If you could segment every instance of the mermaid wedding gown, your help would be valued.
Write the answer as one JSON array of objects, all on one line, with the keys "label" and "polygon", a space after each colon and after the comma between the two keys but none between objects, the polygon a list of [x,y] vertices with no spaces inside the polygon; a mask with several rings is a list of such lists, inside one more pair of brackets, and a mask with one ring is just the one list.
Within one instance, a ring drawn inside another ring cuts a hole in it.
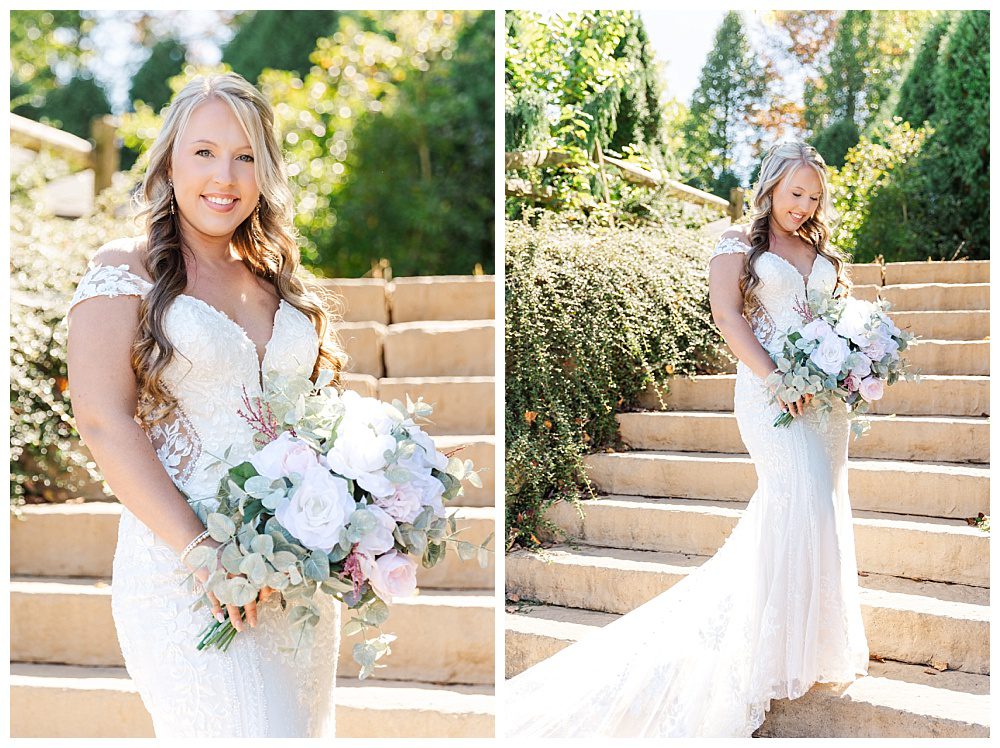
[{"label": "mermaid wedding gown", "polygon": [[[207,606],[193,613],[189,606],[198,597],[184,581],[188,574],[176,554],[123,506],[114,558],[111,591],[113,617],[126,668],[153,720],[156,737],[332,737],[334,730],[334,690],[339,641],[339,606],[328,596],[316,596],[324,608],[311,655],[293,658],[279,649],[296,645],[277,594],[258,604],[258,624],[237,634],[227,650],[196,650],[197,636],[212,619]],[[228,460],[237,465],[250,454],[253,430],[238,414],[244,393],[259,395],[263,373],[311,373],[318,351],[318,339],[311,321],[293,306],[281,300],[262,362],[254,344],[241,327],[221,312],[197,298],[182,294],[170,305],[165,318],[165,330],[177,351],[161,379],[179,402],[174,414],[147,431],[164,469],[203,519],[218,505],[215,494],[228,465],[216,461],[231,443],[235,445]],[[79,284],[70,307],[96,296],[144,295],[152,284],[128,271],[128,266],[92,265]]]},{"label": "mermaid wedding gown", "polygon": [[[506,682],[506,734],[510,737],[749,737],[763,722],[771,699],[800,697],[816,682],[849,682],[867,671],[868,649],[861,616],[847,470],[849,424],[845,406],[823,420],[810,408],[787,428],[774,428],[771,423],[780,412],[763,381],[741,362],[737,366],[734,408],[740,434],[758,473],[758,486],[739,522],[718,552],[678,584],[627,614]],[[762,283],[754,290],[761,305],[750,321],[756,337],[771,354],[780,350],[777,333],[799,322],[793,306],[810,289],[834,290],[837,272],[829,261],[818,255],[807,279],[781,257],[766,251],[755,264]],[[721,240],[712,256],[748,250],[746,245],[729,237]]]}]

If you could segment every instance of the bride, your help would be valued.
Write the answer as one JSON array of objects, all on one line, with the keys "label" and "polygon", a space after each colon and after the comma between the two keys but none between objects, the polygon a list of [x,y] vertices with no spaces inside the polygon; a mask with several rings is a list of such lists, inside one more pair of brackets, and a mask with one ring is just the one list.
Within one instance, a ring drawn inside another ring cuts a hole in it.
[{"label": "bride", "polygon": [[[192,590],[185,553],[195,545],[220,546],[205,534],[205,517],[217,506],[216,489],[228,466],[218,459],[234,443],[228,462],[236,464],[249,454],[254,430],[238,416],[244,394],[260,395],[265,373],[314,373],[321,367],[339,370],[340,356],[329,334],[329,320],[319,300],[295,277],[300,261],[291,226],[292,201],[269,106],[257,90],[236,74],[196,78],[174,98],[152,149],[143,185],[145,232],[140,238],[109,242],[96,253],[73,298],[69,315],[68,364],[77,427],[123,507],[113,565],[112,613],[126,668],[153,720],[156,737],[312,737],[333,734],[335,674],[339,640],[338,606],[328,597],[310,659],[293,660],[278,647],[295,644],[278,595],[265,588],[256,602],[226,611],[240,632],[227,650],[196,650],[197,637],[214,616],[224,621],[223,607],[211,595],[212,611],[189,609],[201,592]],[[210,574],[204,567],[193,575],[202,583]]]},{"label": "bride", "polygon": [[[747,230],[730,230],[721,237],[709,263],[709,290],[713,317],[737,360],[734,410],[740,433],[757,472],[758,486],[739,522],[717,554],[668,591],[506,682],[507,736],[748,737],[762,724],[771,699],[798,699],[816,682],[848,682],[867,672],[868,650],[861,615],[847,473],[848,423],[845,405],[824,418],[805,401],[774,404],[764,379],[776,367],[771,357],[780,351],[780,332],[799,322],[795,308],[809,289],[831,293],[846,288],[844,261],[828,243],[827,213],[829,201],[824,162],[815,149],[800,142],[772,146],[762,164]],[[771,426],[775,416],[786,409],[796,418],[786,429]]]}]

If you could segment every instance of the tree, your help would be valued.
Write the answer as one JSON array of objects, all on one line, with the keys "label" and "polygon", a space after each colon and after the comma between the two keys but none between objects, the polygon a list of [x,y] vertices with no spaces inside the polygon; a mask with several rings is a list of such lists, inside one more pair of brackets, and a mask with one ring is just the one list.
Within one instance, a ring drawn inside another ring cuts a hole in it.
[{"label": "tree", "polygon": [[700,75],[698,86],[693,94],[685,133],[688,163],[697,170],[687,178],[689,183],[728,198],[728,185],[733,182],[734,159],[737,143],[741,138],[748,140],[753,131],[751,120],[762,101],[766,88],[763,69],[749,46],[738,11],[729,11],[724,18]]},{"label": "tree", "polygon": [[175,38],[167,37],[153,45],[150,55],[133,77],[130,92],[131,101],[141,100],[155,110],[159,110],[169,102],[173,94],[168,83],[169,78],[180,74],[183,70],[186,53],[186,47]]},{"label": "tree", "polygon": [[392,107],[363,115],[354,132],[354,146],[345,163],[349,176],[332,198],[331,209],[337,220],[327,238],[319,243],[319,263],[331,272],[359,275],[370,269],[373,260],[388,258],[396,275],[471,272],[477,263],[488,272],[493,272],[494,154],[494,14],[478,11],[460,19],[451,54],[434,56],[424,72],[406,76],[400,83]]},{"label": "tree", "polygon": [[79,74],[66,84],[57,87],[48,93],[39,112],[41,118],[50,122],[56,127],[85,139],[91,138],[91,124],[93,119],[111,112],[110,104],[102,87],[91,77]]},{"label": "tree", "polygon": [[615,58],[628,60],[631,75],[617,87],[618,100],[613,121],[613,130],[605,146],[622,153],[630,146],[645,146],[647,150],[662,151],[663,146],[660,129],[662,89],[654,55],[643,21],[637,14],[632,14],[625,33],[614,53]]},{"label": "tree", "polygon": [[954,18],[950,13],[945,13],[928,28],[900,89],[899,101],[896,110],[898,116],[916,126],[923,122],[931,119],[935,110],[934,73],[936,69],[941,45],[951,26]]},{"label": "tree", "polygon": [[813,133],[813,143],[830,165],[841,165],[847,150],[858,141],[847,137],[855,128],[858,134],[870,130],[891,114],[894,107],[894,93],[911,50],[932,17],[927,11],[884,11],[850,10],[845,12],[838,25],[836,35],[822,80],[807,84],[807,124]]},{"label": "tree", "polygon": [[257,81],[262,70],[269,68],[291,71],[300,77],[304,76],[311,66],[309,56],[315,48],[317,39],[332,34],[336,28],[339,11],[331,10],[258,10],[252,15],[223,50],[223,62],[231,66],[232,70],[252,82]]},{"label": "tree", "polygon": [[42,108],[46,94],[58,87],[60,75],[64,82],[82,70],[92,52],[92,45],[88,37],[94,22],[81,12],[73,10],[14,10],[10,12],[11,98],[11,110],[29,116]]}]

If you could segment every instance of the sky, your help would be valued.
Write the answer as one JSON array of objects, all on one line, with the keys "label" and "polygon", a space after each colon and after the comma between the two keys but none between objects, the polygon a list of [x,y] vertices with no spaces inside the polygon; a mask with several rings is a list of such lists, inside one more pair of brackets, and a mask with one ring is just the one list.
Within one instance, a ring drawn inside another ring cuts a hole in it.
[{"label": "sky", "polygon": [[660,11],[640,10],[640,14],[658,59],[664,66],[664,81],[667,98],[677,98],[687,104],[698,82],[698,77],[707,55],[712,48],[715,34],[723,19],[725,12],[720,10],[702,11]]}]

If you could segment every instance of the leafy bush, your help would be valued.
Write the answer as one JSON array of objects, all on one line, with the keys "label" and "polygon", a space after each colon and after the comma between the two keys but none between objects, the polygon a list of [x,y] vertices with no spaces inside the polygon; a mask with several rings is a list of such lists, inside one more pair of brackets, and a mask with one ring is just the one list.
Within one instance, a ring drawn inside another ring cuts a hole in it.
[{"label": "leafy bush", "polygon": [[874,129],[872,137],[862,137],[858,143],[845,154],[843,167],[835,172],[830,181],[833,206],[839,216],[831,237],[832,244],[853,257],[854,262],[869,262],[879,255],[895,254],[889,251],[889,244],[898,245],[899,234],[910,231],[907,221],[900,221],[895,225],[884,225],[885,209],[872,215],[872,205],[881,196],[883,209],[891,202],[905,215],[908,203],[914,211],[923,197],[909,189],[898,189],[899,182],[892,183],[892,176],[919,153],[926,139],[927,130],[915,129],[898,118]]},{"label": "leafy bush", "polygon": [[[37,197],[37,189],[48,180],[66,172],[64,166],[43,156],[11,178],[11,305],[10,343],[11,347],[10,399],[11,403],[10,468],[11,509],[15,511],[26,502],[57,501],[102,491],[102,480],[88,452],[81,448],[71,415],[65,358],[67,330],[63,321],[76,284],[85,271],[88,258],[101,244],[128,231],[110,210],[98,210],[91,217],[70,221],[46,215],[43,203]],[[103,193],[108,201],[124,198],[109,191]]]},{"label": "leafy bush", "polygon": [[707,265],[712,242],[706,235],[683,229],[640,227],[610,229],[586,225],[571,227],[548,214],[506,224],[506,427],[506,501],[508,545],[535,545],[548,526],[543,517],[546,506],[558,498],[575,500],[591,491],[581,461],[587,451],[613,444],[618,434],[615,410],[634,405],[641,391],[650,383],[663,385],[669,375],[714,372],[726,358],[720,337],[712,324],[707,293]]}]

